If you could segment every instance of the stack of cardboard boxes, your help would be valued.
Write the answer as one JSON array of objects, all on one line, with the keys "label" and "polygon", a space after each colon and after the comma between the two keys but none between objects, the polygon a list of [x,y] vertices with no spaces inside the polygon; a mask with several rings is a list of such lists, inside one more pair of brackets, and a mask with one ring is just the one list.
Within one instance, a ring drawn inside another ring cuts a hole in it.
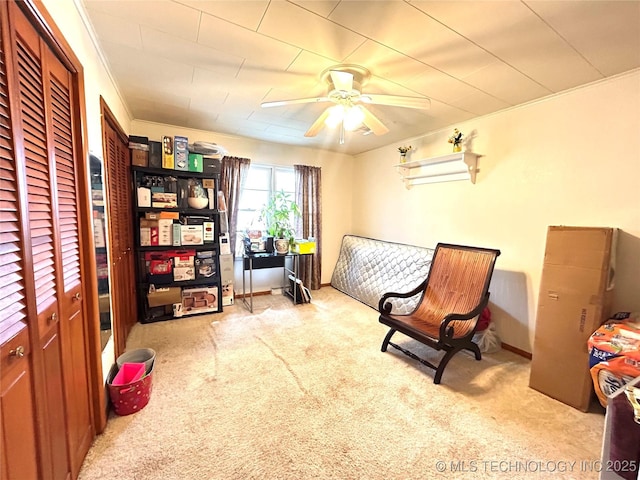
[{"label": "stack of cardboard boxes", "polygon": [[615,253],[617,230],[613,228],[550,226],[548,230],[538,307],[529,386],[578,410],[587,411],[594,396],[594,390],[589,368],[588,340],[593,332],[609,317],[614,283]]}]

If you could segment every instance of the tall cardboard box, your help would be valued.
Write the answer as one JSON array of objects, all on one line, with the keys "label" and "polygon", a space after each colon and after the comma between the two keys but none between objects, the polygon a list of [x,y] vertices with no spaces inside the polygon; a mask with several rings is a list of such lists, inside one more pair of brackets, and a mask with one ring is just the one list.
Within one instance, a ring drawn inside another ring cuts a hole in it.
[{"label": "tall cardboard box", "polygon": [[539,298],[529,386],[568,405],[583,411],[588,411],[594,392],[589,370],[588,338],[609,317],[613,288],[617,229],[609,228],[550,226],[548,230]]}]

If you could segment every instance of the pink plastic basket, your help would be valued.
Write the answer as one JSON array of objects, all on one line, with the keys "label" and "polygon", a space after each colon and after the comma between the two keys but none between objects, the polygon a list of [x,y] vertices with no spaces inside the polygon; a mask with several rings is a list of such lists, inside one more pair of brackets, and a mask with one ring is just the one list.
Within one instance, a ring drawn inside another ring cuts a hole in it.
[{"label": "pink plastic basket", "polygon": [[114,378],[112,384],[117,386],[126,385],[137,381],[141,379],[145,374],[145,363],[124,363]]}]

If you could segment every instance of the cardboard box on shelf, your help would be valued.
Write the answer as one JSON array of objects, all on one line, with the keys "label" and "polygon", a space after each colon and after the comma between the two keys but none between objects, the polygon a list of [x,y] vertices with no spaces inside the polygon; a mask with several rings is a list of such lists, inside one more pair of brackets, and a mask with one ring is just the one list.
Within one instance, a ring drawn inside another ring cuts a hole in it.
[{"label": "cardboard box on shelf", "polygon": [[156,168],[162,168],[163,153],[162,148],[162,143],[157,141],[149,141],[149,167]]},{"label": "cardboard box on shelf", "polygon": [[548,230],[546,247],[540,289],[529,386],[547,395],[582,411],[587,411],[594,396],[593,385],[589,370],[589,357],[587,346],[590,336],[608,318],[612,296],[617,230],[610,228],[551,226]]},{"label": "cardboard box on shelf", "polygon": [[181,245],[200,245],[204,244],[203,233],[203,225],[181,225]]},{"label": "cardboard box on shelf", "polygon": [[131,161],[132,165],[136,166],[147,167],[149,160],[149,153],[148,151],[131,148]]},{"label": "cardboard box on shelf", "polygon": [[202,154],[194,153],[189,153],[188,158],[188,170],[192,172],[203,172],[203,158]]},{"label": "cardboard box on shelf", "polygon": [[159,238],[158,245],[165,246],[172,246],[173,224],[173,219],[164,219],[162,218],[158,220],[158,226]]},{"label": "cardboard box on shelf", "polygon": [[174,169],[174,154],[173,137],[169,136],[163,136],[162,139],[163,150],[162,165],[163,169]]},{"label": "cardboard box on shelf", "polygon": [[177,193],[159,192],[152,192],[152,202],[151,206],[154,208],[177,208]]},{"label": "cardboard box on shelf", "polygon": [[208,287],[204,288],[183,289],[182,293],[183,315],[212,312],[218,311],[218,287]]},{"label": "cardboard box on shelf", "polygon": [[148,293],[147,296],[149,307],[155,307],[165,305],[170,305],[176,303],[180,303],[182,299],[181,287],[168,287],[164,288],[157,289],[153,292]]},{"label": "cardboard box on shelf", "polygon": [[179,136],[174,136],[174,167],[176,170],[187,171],[189,170],[188,151],[188,141],[187,137]]}]

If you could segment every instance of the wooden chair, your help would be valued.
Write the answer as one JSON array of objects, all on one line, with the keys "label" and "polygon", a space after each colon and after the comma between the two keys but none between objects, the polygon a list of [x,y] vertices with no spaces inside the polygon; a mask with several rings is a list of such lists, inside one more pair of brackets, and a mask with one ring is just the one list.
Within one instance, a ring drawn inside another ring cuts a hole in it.
[{"label": "wooden chair", "polygon": [[[381,351],[385,352],[390,345],[412,358],[435,370],[434,384],[439,384],[446,365],[459,350],[467,349],[474,353],[477,361],[481,360],[481,355],[478,345],[472,342],[479,316],[488,303],[489,295],[488,290],[496,259],[500,254],[499,250],[444,244],[440,243],[436,247],[431,266],[426,279],[415,290],[405,293],[386,292],[379,302],[378,309],[380,313],[379,322],[391,327],[382,344]],[[390,341],[396,330],[437,350],[445,350],[445,354],[437,366]],[[392,314],[393,298],[410,298],[421,292],[421,296],[415,309],[407,315]]]}]

